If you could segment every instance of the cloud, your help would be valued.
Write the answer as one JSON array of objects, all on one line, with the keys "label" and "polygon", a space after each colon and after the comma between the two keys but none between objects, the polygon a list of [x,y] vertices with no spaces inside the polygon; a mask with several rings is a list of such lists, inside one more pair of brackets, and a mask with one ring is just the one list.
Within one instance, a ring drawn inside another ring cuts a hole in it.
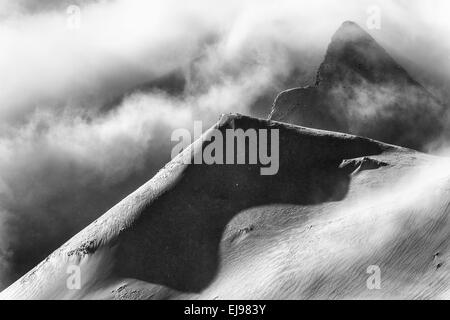
[{"label": "cloud", "polygon": [[[449,74],[441,71],[449,67],[449,20],[441,14],[448,5],[446,0],[434,2],[443,10],[429,10],[428,1],[347,1],[345,5],[336,1],[218,1],[196,0],[185,2],[171,0],[63,1],[1,1],[0,6],[0,135],[0,224],[3,229],[0,236],[0,264],[9,266],[0,270],[0,285],[5,286],[79,230],[149,178],[170,158],[170,131],[180,127],[190,128],[194,120],[203,120],[206,126],[212,124],[224,112],[239,112],[263,115],[268,113],[271,102],[277,91],[311,81],[332,34],[344,20],[354,20],[364,26],[367,18],[367,7],[375,3],[382,9],[382,30],[373,30],[373,35],[402,61],[409,62],[416,76],[426,71],[425,80],[439,74],[440,83],[450,83]],[[68,5],[78,5],[81,11],[79,28],[71,28],[73,13],[67,12]],[[439,87],[428,83],[440,93]]]}]

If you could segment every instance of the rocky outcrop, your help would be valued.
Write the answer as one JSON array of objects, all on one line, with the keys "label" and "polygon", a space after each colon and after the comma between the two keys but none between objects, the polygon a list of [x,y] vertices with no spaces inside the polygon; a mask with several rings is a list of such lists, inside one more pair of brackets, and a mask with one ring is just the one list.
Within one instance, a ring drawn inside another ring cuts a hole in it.
[{"label": "rocky outcrop", "polygon": [[442,122],[444,118],[445,108],[422,86],[418,83],[400,66],[391,57],[369,34],[353,22],[345,22],[333,36],[324,60],[319,68],[314,86],[290,89],[279,94],[274,103],[269,119],[316,128],[349,133],[419,150],[427,150],[428,144],[443,133]]}]

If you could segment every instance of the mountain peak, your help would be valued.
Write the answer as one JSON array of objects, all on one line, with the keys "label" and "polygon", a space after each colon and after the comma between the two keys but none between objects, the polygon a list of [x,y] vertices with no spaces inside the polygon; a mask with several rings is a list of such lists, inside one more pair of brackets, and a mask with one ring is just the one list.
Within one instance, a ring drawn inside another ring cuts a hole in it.
[{"label": "mountain peak", "polygon": [[331,86],[345,77],[353,83],[358,83],[363,79],[371,83],[378,83],[395,81],[399,81],[411,83],[415,81],[409,75],[377,42],[372,36],[357,24],[351,21],[345,21],[332,37],[331,43],[329,44],[325,58],[318,71],[316,85],[321,84],[325,86]]},{"label": "mountain peak", "polygon": [[315,85],[305,88],[295,88],[280,93],[275,100],[269,119],[316,128],[349,133],[368,137],[406,147],[422,150],[441,133],[440,122],[444,107],[417,82],[396,62],[376,40],[357,24],[346,20],[332,37],[324,59],[318,70]]},{"label": "mountain peak", "polygon": [[332,38],[332,41],[349,41],[353,40],[354,41],[366,39],[366,40],[370,40],[374,41],[374,39],[361,27],[356,23],[352,21],[345,21],[338,29],[335,33]]}]

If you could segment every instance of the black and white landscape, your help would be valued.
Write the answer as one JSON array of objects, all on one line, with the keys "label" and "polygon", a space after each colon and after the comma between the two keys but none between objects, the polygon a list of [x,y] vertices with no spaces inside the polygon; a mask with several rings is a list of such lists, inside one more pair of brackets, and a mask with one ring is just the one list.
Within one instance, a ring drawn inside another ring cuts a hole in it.
[{"label": "black and white landscape", "polygon": [[450,1],[446,0],[242,1],[188,1],[0,0],[0,299],[446,299],[450,299]]}]

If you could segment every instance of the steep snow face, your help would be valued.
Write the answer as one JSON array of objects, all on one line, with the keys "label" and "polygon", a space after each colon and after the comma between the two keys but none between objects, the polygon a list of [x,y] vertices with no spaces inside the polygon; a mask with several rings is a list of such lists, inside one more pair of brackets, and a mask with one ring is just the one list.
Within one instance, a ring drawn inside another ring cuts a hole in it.
[{"label": "steep snow face", "polygon": [[323,62],[318,70],[315,85],[311,87],[290,89],[279,94],[274,103],[269,119],[317,128],[350,133],[420,150],[427,150],[431,142],[445,133],[442,123],[444,118],[445,108],[392,59],[386,51],[366,32],[353,22],[345,22],[333,36]]},{"label": "steep snow face", "polygon": [[[445,296],[449,286],[449,238],[448,203],[450,194],[450,172],[448,162],[432,156],[358,137],[234,115],[222,118],[214,128],[221,130],[232,128],[277,128],[280,135],[280,169],[276,176],[260,176],[260,165],[187,165],[181,160],[187,153],[193,157],[209,144],[198,140],[163,168],[156,176],[70,240],[27,274],[0,294],[0,298],[52,298],[163,299],[192,298],[215,299],[219,298],[270,299],[390,297],[403,298],[435,298]],[[79,268],[80,287],[71,287],[72,271]],[[379,270],[374,288],[366,270]],[[203,137],[207,141],[212,130],[208,130]]]}]

